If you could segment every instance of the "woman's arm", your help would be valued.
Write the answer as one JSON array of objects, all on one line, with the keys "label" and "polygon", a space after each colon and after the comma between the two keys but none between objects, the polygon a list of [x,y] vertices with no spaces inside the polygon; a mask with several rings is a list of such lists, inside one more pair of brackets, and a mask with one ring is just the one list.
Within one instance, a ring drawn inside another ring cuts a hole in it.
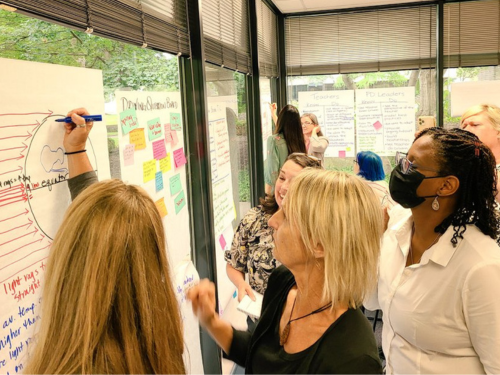
[{"label": "woman's arm", "polygon": [[267,141],[267,158],[265,162],[264,170],[265,174],[266,194],[270,195],[274,186],[279,173],[280,166],[279,163],[279,155],[274,136],[270,136]]},{"label": "woman's arm", "polygon": [[488,261],[475,266],[469,273],[464,284],[463,297],[463,309],[465,318],[472,344],[487,374],[500,374],[500,356],[497,354],[500,347],[500,300],[498,297],[498,290],[497,286],[500,285],[500,261]]},{"label": "woman's arm", "polygon": [[229,353],[233,339],[233,329],[229,323],[221,319],[215,310],[216,305],[215,298],[215,284],[211,282],[207,279],[203,279],[199,284],[188,290],[187,295],[187,299],[191,301],[193,313],[198,317],[201,325],[210,335],[222,349],[225,353]]},{"label": "woman's arm", "polygon": [[309,150],[307,151],[323,154],[328,146],[329,142],[327,138],[325,137],[318,137],[317,132],[319,132],[321,127],[317,126],[313,129],[310,139],[310,143]]},{"label": "woman's arm", "polygon": [[229,278],[232,283],[237,287],[238,291],[238,301],[241,301],[246,294],[255,302],[255,297],[253,293],[252,289],[249,284],[245,280],[245,274],[242,272],[234,268],[231,264],[227,263],[226,266],[226,271]]}]

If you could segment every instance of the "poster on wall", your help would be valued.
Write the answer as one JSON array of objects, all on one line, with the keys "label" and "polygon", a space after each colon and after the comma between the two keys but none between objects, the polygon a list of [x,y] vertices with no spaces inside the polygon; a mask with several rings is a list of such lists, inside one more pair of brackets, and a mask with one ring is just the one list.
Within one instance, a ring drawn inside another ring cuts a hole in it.
[{"label": "poster on wall", "polygon": [[415,87],[400,87],[398,88],[364,89],[356,90],[356,141],[358,151],[372,151],[382,156],[394,156],[396,151],[402,151],[406,152],[411,145],[414,138],[415,128]]},{"label": "poster on wall", "polygon": [[194,331],[198,332],[198,323],[191,315],[186,313],[185,288],[188,282],[192,281],[194,273],[190,267],[187,271],[186,259],[191,260],[189,213],[187,204],[186,165],[188,161],[185,152],[180,92],[171,92],[117,91],[115,95],[116,101],[119,139],[121,177],[125,182],[141,186],[151,197],[156,204],[162,218],[166,235],[169,262],[174,273],[176,293],[181,308],[186,346],[185,359],[187,370],[191,373],[203,373],[199,336],[189,332]]},{"label": "poster on wall", "polygon": [[[71,109],[85,107],[93,114],[104,114],[104,99],[101,71],[96,70],[0,58],[0,70],[3,74],[0,79],[0,198],[0,321],[0,373],[21,373],[25,366],[35,330],[40,325],[41,313],[41,295],[50,247],[71,200],[67,184],[68,174],[68,163],[63,146],[64,126],[54,120],[64,118]],[[87,154],[100,180],[110,178],[106,128],[104,122],[96,122],[87,144]]]},{"label": "poster on wall", "polygon": [[208,97],[209,138],[212,181],[214,226],[216,239],[223,233],[224,229],[230,226],[235,217],[235,211],[233,197],[232,178],[228,126],[226,116],[226,102],[219,100],[219,97]]},{"label": "poster on wall", "polygon": [[354,106],[354,90],[336,90],[334,91],[313,91],[299,92],[298,96],[301,116],[305,113],[312,113],[316,115],[322,131],[325,136],[329,139],[329,145],[325,153],[325,157],[355,157]]},{"label": "poster on wall", "polygon": [[260,79],[260,95],[261,117],[262,144],[263,150],[263,160],[267,159],[267,139],[272,135],[274,126],[273,122],[270,108],[271,100],[271,88],[269,79]]}]

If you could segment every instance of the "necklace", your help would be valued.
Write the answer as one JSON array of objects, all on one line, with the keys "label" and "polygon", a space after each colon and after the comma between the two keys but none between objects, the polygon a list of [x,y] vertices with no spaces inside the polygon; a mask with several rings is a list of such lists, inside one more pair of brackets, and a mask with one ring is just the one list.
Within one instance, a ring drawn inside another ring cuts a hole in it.
[{"label": "necklace", "polygon": [[327,304],[307,314],[297,318],[293,319],[291,319],[297,298],[297,296],[296,296],[293,304],[289,319],[281,334],[280,335],[280,346],[284,346],[284,345],[287,341],[289,335],[290,329],[290,324],[293,322],[321,312],[324,311],[332,306],[332,301]]},{"label": "necklace", "polygon": [[[411,240],[413,236],[414,232],[414,226],[412,226],[412,230],[411,235],[409,249],[409,254],[411,262],[411,265],[415,263],[412,249]],[[442,234],[443,233],[438,233],[438,234],[433,241],[424,251],[424,252],[431,248],[438,240]],[[418,258],[418,262],[420,262],[422,255],[419,260]]]}]

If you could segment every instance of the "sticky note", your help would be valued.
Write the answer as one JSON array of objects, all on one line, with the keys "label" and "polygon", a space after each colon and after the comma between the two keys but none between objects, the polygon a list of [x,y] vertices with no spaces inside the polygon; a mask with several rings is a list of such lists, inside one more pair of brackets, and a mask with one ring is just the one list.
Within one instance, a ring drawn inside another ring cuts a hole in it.
[{"label": "sticky note", "polygon": [[124,135],[128,134],[131,131],[139,127],[135,108],[130,108],[120,113],[120,124]]},{"label": "sticky note", "polygon": [[221,236],[219,238],[219,242],[221,246],[222,250],[225,250],[226,244],[227,244],[225,239],[223,235],[221,233]]},{"label": "sticky note", "polygon": [[180,178],[180,174],[177,174],[169,178],[170,192],[171,193],[169,194],[174,195],[178,193],[182,190],[181,180]]},{"label": "sticky note", "polygon": [[129,166],[134,164],[134,153],[135,145],[133,144],[126,144],[123,150],[123,154],[124,166]]},{"label": "sticky note", "polygon": [[135,150],[145,149],[146,147],[146,143],[145,139],[144,130],[143,128],[139,128],[134,130],[129,133],[129,143],[135,145]]},{"label": "sticky note", "polygon": [[169,131],[165,133],[165,140],[167,143],[171,143],[173,142],[172,131]]},{"label": "sticky note", "polygon": [[339,156],[337,157],[344,158],[346,157],[346,151],[344,150],[340,150],[339,152]]},{"label": "sticky note", "polygon": [[163,183],[163,175],[161,171],[155,173],[155,177],[156,193],[164,188]]},{"label": "sticky note", "polygon": [[174,161],[175,167],[178,168],[187,163],[183,150],[183,148],[181,148],[173,151]]},{"label": "sticky note", "polygon": [[171,130],[172,143],[171,141],[173,147],[174,146],[178,143],[178,141],[177,133],[174,129],[172,132]]},{"label": "sticky note", "polygon": [[373,126],[377,131],[381,129],[382,128],[382,124],[378,121],[376,121],[373,125]]},{"label": "sticky note", "polygon": [[167,153],[165,158],[159,160],[160,164],[160,170],[164,173],[168,172],[171,168],[171,160],[170,153]]},{"label": "sticky note", "polygon": [[153,155],[156,160],[158,160],[162,159],[166,157],[166,153],[165,142],[163,139],[159,139],[159,140],[153,142]]},{"label": "sticky note", "polygon": [[184,191],[181,191],[177,197],[175,197],[174,202],[176,214],[178,214],[180,211],[185,205],[186,204],[185,200],[185,196]]},{"label": "sticky note", "polygon": [[162,218],[168,215],[167,209],[164,200],[164,198],[162,198],[155,202],[155,204]]},{"label": "sticky note", "polygon": [[181,123],[180,114],[178,113],[170,113],[170,119],[171,129],[174,130],[182,130]]},{"label": "sticky note", "polygon": [[145,183],[150,181],[154,179],[155,178],[156,168],[156,160],[152,160],[143,163],[143,182]]},{"label": "sticky note", "polygon": [[157,118],[150,120],[147,122],[148,136],[149,141],[155,140],[156,139],[162,136],[163,132],[162,131],[163,127],[160,121],[160,118]]},{"label": "sticky note", "polygon": [[164,123],[164,130],[165,134],[166,134],[171,131],[171,125],[170,123],[166,123],[165,125]]},{"label": "sticky note", "polygon": [[347,151],[351,151],[351,147],[347,147],[346,150]]}]

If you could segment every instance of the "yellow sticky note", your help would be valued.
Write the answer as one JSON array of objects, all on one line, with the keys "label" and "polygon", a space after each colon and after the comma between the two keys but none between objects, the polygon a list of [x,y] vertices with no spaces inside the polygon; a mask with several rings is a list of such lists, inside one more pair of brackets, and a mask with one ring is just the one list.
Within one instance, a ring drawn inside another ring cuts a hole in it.
[{"label": "yellow sticky note", "polygon": [[160,164],[160,169],[163,173],[168,172],[171,168],[171,161],[170,154],[168,151],[165,158],[159,160]]},{"label": "yellow sticky note", "polygon": [[145,149],[146,147],[146,142],[143,128],[139,128],[139,129],[132,130],[129,134],[129,143],[135,145],[135,150]]},{"label": "yellow sticky note", "polygon": [[351,149],[352,148],[348,147],[347,146],[346,151],[351,151]]},{"label": "yellow sticky note", "polygon": [[167,209],[164,200],[164,198],[162,198],[155,202],[155,203],[158,210],[162,218],[168,215]]},{"label": "yellow sticky note", "polygon": [[154,179],[155,179],[156,169],[156,160],[154,159],[150,161],[148,161],[143,163],[143,182],[145,183]]}]

